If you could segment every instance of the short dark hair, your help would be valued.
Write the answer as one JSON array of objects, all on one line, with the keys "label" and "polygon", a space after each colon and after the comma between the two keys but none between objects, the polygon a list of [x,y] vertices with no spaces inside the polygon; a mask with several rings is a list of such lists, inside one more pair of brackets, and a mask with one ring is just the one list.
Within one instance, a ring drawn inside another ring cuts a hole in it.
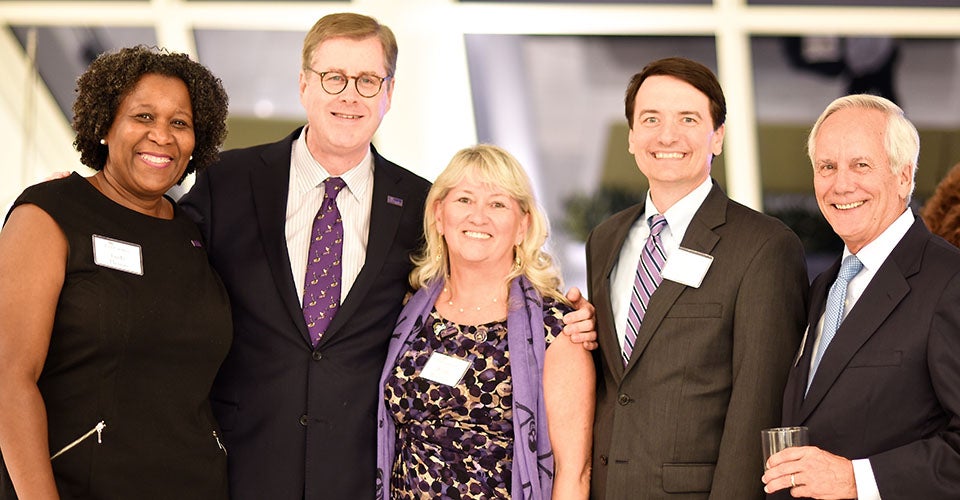
[{"label": "short dark hair", "polygon": [[625,94],[625,113],[631,130],[633,126],[633,117],[636,95],[641,85],[650,76],[670,76],[686,82],[707,96],[710,103],[710,112],[715,130],[725,123],[726,107],[724,94],[717,77],[710,69],[702,64],[692,60],[680,57],[671,57],[654,61],[645,66],[642,71],[634,75],[631,79]]},{"label": "short dark hair", "polygon": [[188,163],[184,176],[218,161],[219,149],[226,135],[226,121],[228,109],[228,98],[221,81],[204,66],[191,60],[186,54],[168,52],[163,49],[139,45],[121,49],[117,52],[100,54],[77,80],[76,97],[73,107],[73,127],[77,135],[73,145],[81,153],[81,163],[95,170],[102,170],[108,158],[108,147],[99,143],[105,137],[113,123],[121,101],[146,74],[155,74],[177,78],[183,81],[187,88],[193,112],[195,143],[192,160]]}]

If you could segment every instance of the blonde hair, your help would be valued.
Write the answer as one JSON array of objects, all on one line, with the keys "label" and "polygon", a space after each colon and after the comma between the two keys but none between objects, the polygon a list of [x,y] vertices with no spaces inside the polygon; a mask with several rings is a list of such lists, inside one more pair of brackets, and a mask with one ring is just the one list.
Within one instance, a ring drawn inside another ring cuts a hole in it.
[{"label": "blonde hair", "polygon": [[831,102],[818,119],[811,130],[808,139],[807,150],[812,166],[816,169],[816,138],[824,121],[831,115],[841,110],[848,109],[861,109],[876,110],[882,112],[887,117],[884,144],[892,172],[898,176],[904,167],[909,166],[912,170],[910,194],[907,199],[908,204],[914,192],[920,146],[920,141],[917,129],[906,117],[902,109],[894,103],[883,97],[867,94],[853,94],[838,98]]},{"label": "blonde hair", "polygon": [[554,298],[562,302],[567,302],[561,291],[562,277],[551,256],[543,249],[549,232],[549,223],[542,209],[536,201],[529,178],[519,162],[504,149],[489,144],[481,144],[458,151],[434,182],[426,199],[424,221],[425,248],[413,257],[415,267],[409,276],[410,283],[415,290],[427,286],[432,282],[449,274],[448,250],[444,239],[436,227],[436,207],[457,184],[468,178],[504,191],[518,203],[522,213],[529,215],[527,231],[520,244],[514,248],[519,261],[519,266],[514,266],[507,278],[507,282],[520,275],[524,275],[541,296]]}]

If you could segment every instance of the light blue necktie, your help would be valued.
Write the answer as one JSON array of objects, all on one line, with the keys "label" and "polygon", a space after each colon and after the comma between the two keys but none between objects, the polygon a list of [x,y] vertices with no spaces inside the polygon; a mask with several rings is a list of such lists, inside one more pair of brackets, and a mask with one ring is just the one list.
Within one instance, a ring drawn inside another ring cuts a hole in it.
[{"label": "light blue necktie", "polygon": [[844,259],[837,277],[829,292],[825,309],[822,331],[818,347],[808,380],[807,389],[808,390],[818,367],[826,350],[833,339],[843,319],[847,290],[850,280],[858,274],[863,267],[861,261],[854,255],[849,255]]}]

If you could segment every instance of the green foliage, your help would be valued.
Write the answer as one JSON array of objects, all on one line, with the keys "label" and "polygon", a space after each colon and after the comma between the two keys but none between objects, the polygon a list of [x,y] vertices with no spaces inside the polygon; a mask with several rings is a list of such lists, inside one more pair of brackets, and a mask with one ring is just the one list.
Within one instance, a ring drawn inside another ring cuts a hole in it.
[{"label": "green foliage", "polygon": [[602,187],[591,194],[579,194],[571,196],[564,200],[564,204],[566,215],[562,222],[563,227],[571,237],[584,241],[595,226],[612,215],[637,203],[642,201],[643,193],[638,193],[633,189],[609,187]]},{"label": "green foliage", "polygon": [[840,254],[843,249],[843,241],[837,236],[819,211],[800,207],[790,207],[777,210],[769,210],[768,214],[779,219],[794,231],[800,239],[807,255],[822,253],[831,254]]}]

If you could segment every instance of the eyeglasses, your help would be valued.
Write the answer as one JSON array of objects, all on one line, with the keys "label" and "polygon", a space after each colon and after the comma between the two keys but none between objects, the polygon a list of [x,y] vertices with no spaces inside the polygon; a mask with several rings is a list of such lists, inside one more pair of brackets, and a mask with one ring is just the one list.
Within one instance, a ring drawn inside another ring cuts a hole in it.
[{"label": "eyeglasses", "polygon": [[359,95],[366,98],[371,98],[376,96],[382,88],[383,82],[391,78],[391,76],[383,77],[366,73],[355,76],[348,76],[341,72],[337,71],[330,71],[318,72],[310,67],[304,68],[319,75],[323,90],[329,94],[334,95],[339,94],[345,90],[348,84],[350,79],[354,80],[356,89]]}]

